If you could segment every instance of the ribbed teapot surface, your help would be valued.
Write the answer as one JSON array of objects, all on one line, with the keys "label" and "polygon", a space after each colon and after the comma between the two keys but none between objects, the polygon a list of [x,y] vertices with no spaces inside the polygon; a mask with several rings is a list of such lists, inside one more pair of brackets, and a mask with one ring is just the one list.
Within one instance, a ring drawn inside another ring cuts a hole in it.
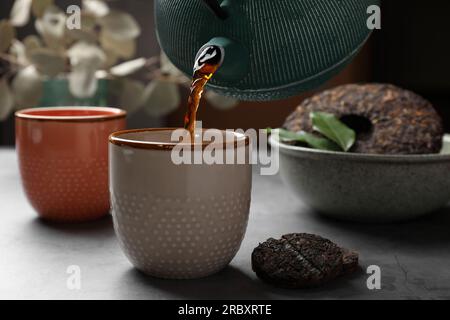
[{"label": "ribbed teapot surface", "polygon": [[212,12],[203,0],[155,0],[155,6],[157,31],[160,45],[174,65],[191,76],[195,57],[200,48],[214,38],[219,37],[229,38],[242,46],[249,57],[242,57],[240,70],[246,70],[243,74],[236,78],[223,75],[220,69],[208,86],[221,94],[244,100],[271,100],[285,98],[320,85],[337,73],[355,56],[370,34],[367,22],[369,15],[366,11],[370,5],[378,4],[378,0],[232,0],[218,1],[227,14],[227,18],[220,18]]}]

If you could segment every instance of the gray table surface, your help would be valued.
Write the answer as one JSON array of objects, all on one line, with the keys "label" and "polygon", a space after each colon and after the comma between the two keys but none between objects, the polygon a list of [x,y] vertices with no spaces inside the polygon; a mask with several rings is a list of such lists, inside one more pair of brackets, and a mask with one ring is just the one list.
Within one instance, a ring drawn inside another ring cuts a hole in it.
[{"label": "gray table surface", "polygon": [[[240,251],[229,267],[215,275],[204,279],[185,281],[170,281],[151,278],[143,275],[133,268],[119,249],[113,230],[111,216],[89,224],[63,225],[44,222],[37,218],[22,192],[14,149],[0,149],[0,299],[335,299],[450,299],[450,209],[445,209],[423,219],[408,223],[392,225],[365,225],[335,221],[324,218],[313,212],[289,194],[278,177],[261,177],[255,173],[251,214],[248,229]],[[321,288],[295,291],[278,289],[259,281],[251,269],[250,256],[253,248],[267,238],[294,232],[306,232],[319,234],[360,253],[362,269],[356,274],[342,278]],[[382,271],[382,289],[375,291],[367,290],[367,276],[365,268],[370,265],[378,265]],[[81,290],[69,290],[66,283],[68,278],[67,269],[69,265],[78,265],[81,269]]]}]

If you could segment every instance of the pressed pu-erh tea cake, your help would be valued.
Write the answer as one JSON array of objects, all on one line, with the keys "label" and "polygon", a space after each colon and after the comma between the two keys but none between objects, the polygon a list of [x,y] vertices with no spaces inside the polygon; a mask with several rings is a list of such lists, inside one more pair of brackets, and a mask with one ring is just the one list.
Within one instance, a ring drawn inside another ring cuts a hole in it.
[{"label": "pressed pu-erh tea cake", "polygon": [[290,234],[282,236],[282,238],[278,240],[272,238],[261,244],[253,251],[252,258],[252,268],[261,279],[276,286],[287,288],[305,288],[319,286],[324,284],[340,276],[354,272],[358,267],[358,253],[344,249],[332,242],[317,235],[307,234],[302,234]]},{"label": "pressed pu-erh tea cake", "polygon": [[313,128],[310,117],[310,112],[327,112],[335,115],[357,132],[357,141],[351,151],[359,153],[378,154],[426,154],[439,153],[442,147],[442,141],[444,132],[441,118],[429,102],[415,93],[387,84],[368,84],[364,85],[353,84],[342,86],[323,92],[304,101],[287,119],[284,125],[286,129],[295,132],[301,131],[312,132]]}]

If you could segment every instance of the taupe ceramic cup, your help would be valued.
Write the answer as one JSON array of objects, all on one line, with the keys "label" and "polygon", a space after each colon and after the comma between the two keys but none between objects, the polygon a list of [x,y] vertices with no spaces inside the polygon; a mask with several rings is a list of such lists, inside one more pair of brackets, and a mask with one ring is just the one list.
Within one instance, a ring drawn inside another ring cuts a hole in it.
[{"label": "taupe ceramic cup", "polygon": [[[229,264],[239,249],[247,228],[251,194],[251,166],[247,160],[245,164],[186,164],[176,165],[172,160],[171,153],[176,144],[171,142],[171,135],[174,129],[145,129],[117,132],[110,137],[110,188],[114,226],[122,249],[132,264],[138,269],[154,277],[174,279],[188,279],[204,277],[218,272]],[[233,135],[235,142],[220,145],[224,149],[249,152],[249,139],[243,135],[222,132],[222,134]],[[206,149],[206,142],[196,146],[201,150]]]}]

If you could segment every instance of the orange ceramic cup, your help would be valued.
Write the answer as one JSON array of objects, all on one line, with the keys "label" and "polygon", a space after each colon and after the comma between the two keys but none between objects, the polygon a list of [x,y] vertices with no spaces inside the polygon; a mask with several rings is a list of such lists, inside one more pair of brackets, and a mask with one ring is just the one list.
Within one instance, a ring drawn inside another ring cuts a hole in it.
[{"label": "orange ceramic cup", "polygon": [[36,108],[23,110],[16,113],[16,145],[21,176],[25,192],[31,204],[42,218],[55,221],[70,222],[86,221],[99,218],[109,213],[108,162],[108,137],[112,132],[123,130],[126,126],[126,111],[114,108],[92,107],[55,107],[51,108]]}]

